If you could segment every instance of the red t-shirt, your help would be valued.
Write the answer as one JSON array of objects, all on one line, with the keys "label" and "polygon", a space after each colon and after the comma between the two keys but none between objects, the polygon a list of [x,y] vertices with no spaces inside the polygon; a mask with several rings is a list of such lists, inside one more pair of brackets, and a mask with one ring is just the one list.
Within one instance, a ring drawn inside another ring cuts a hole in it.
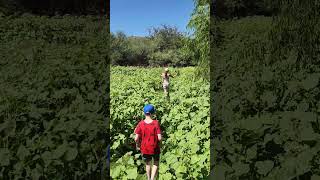
[{"label": "red t-shirt", "polygon": [[160,154],[160,150],[158,138],[157,134],[161,134],[161,131],[159,123],[157,120],[153,120],[151,123],[147,123],[143,120],[141,120],[138,124],[135,130],[135,134],[138,134],[140,138],[141,142],[141,144],[140,149],[142,154]]}]

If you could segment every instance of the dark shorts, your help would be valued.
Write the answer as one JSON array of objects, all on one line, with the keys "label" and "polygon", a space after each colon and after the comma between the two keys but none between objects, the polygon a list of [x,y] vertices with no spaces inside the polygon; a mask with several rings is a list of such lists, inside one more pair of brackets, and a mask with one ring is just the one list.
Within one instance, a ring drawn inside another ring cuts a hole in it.
[{"label": "dark shorts", "polygon": [[160,157],[160,154],[149,154],[151,155],[147,154],[143,154],[142,157],[144,161],[147,161],[152,160],[153,157],[154,161],[159,161]]}]

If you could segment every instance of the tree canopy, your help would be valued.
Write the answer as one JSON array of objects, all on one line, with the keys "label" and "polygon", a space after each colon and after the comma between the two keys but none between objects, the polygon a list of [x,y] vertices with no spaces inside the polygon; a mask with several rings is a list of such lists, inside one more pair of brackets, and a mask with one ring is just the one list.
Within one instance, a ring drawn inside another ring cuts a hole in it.
[{"label": "tree canopy", "polygon": [[164,66],[168,65],[177,66],[186,66],[195,65],[195,53],[191,53],[186,47],[186,43],[190,40],[190,37],[178,31],[177,27],[173,27],[166,25],[162,25],[158,27],[152,27],[149,31],[149,36],[143,37],[130,37],[126,36],[123,32],[111,33],[111,60],[112,64],[117,65],[142,66]]}]

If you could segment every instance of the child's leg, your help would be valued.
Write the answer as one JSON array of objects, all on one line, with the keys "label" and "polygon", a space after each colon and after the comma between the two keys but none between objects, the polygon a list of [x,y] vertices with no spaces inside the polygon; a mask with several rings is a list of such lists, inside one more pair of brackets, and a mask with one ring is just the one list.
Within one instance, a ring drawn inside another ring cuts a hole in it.
[{"label": "child's leg", "polygon": [[154,180],[156,176],[158,171],[159,161],[158,160],[154,160],[154,161],[151,174],[151,180]]},{"label": "child's leg", "polygon": [[149,159],[147,159],[145,160],[146,164],[146,172],[148,180],[152,179],[151,178],[151,170],[150,172],[151,168],[151,160]]},{"label": "child's leg", "polygon": [[154,178],[157,177],[158,171],[159,162],[160,158],[160,154],[155,154],[153,157],[154,160],[151,174],[151,180],[152,180],[156,179]]},{"label": "child's leg", "polygon": [[164,88],[164,93],[166,97],[168,94],[168,87],[166,85]]}]

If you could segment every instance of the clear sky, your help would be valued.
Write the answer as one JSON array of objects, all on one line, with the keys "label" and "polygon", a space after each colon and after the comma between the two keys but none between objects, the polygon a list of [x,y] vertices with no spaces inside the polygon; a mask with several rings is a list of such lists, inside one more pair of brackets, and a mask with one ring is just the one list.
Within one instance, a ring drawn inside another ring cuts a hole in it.
[{"label": "clear sky", "polygon": [[154,27],[158,27],[162,24],[164,24],[177,27],[179,31],[183,32],[187,31],[186,27],[189,21],[192,12],[194,8],[193,0],[110,0],[110,28],[111,32],[123,31],[126,35],[131,36],[144,36],[148,35],[148,28]]}]

